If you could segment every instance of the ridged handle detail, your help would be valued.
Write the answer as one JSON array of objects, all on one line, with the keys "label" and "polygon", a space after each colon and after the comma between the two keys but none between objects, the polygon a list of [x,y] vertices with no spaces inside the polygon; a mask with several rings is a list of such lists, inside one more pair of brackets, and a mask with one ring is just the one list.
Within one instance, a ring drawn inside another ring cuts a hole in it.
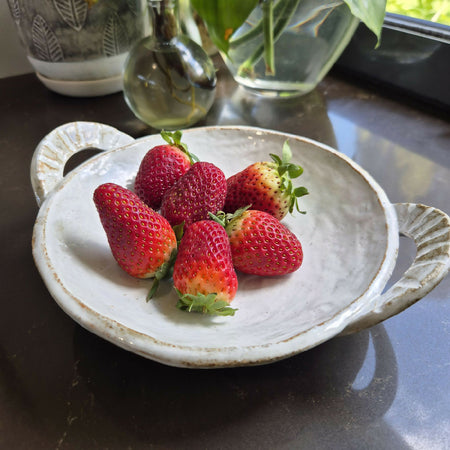
[{"label": "ridged handle detail", "polygon": [[33,155],[30,171],[31,181],[36,200],[39,206],[40,206],[47,196],[58,184],[63,178],[64,169],[65,165],[71,156],[80,151],[93,148],[103,151],[121,147],[134,141],[134,138],[110,126],[94,122],[72,122],[63,125],[55,129],[43,138],[36,148]]},{"label": "ridged handle detail", "polygon": [[419,204],[399,203],[394,205],[397,214],[400,233],[412,239],[415,243],[417,251],[414,261],[399,280],[384,293],[375,298],[361,309],[357,315],[356,320],[346,327],[341,334],[345,335],[371,327],[401,312],[422,298],[438,285],[447,274],[450,267],[450,217],[439,209]]}]

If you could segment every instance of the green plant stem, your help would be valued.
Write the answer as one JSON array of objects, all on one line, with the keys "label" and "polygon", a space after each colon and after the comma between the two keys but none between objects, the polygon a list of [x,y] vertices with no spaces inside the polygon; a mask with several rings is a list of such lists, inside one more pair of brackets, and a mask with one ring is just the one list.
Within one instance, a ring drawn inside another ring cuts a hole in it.
[{"label": "green plant stem", "polygon": [[[229,44],[231,49],[238,47],[243,44],[255,38],[260,36],[263,32],[263,19],[254,26],[252,28],[241,35],[235,38],[231,38]],[[279,17],[282,17],[288,3],[283,0],[279,0],[273,7],[273,16],[275,21],[277,21]]]},{"label": "green plant stem", "polygon": [[[276,22],[273,27],[273,37],[272,48],[268,50],[273,53],[273,48],[274,44],[280,36],[285,29],[296,9],[300,1],[301,0],[281,0],[286,4],[284,14],[281,15]],[[259,46],[251,56],[245,61],[241,65],[238,70],[238,76],[251,76],[254,70],[254,66],[261,58],[267,51],[265,49],[265,42]]]},{"label": "green plant stem", "polygon": [[275,75],[274,52],[274,45],[273,22],[273,0],[263,0],[262,4],[263,18],[264,45],[264,57],[266,68],[266,75]]}]

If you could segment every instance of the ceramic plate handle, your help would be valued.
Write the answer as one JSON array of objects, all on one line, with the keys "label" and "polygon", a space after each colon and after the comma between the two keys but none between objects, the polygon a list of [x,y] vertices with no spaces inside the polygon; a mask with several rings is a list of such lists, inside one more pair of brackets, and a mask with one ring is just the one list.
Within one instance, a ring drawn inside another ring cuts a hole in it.
[{"label": "ceramic plate handle", "polygon": [[32,159],[30,173],[32,185],[38,205],[40,206],[47,196],[63,178],[63,172],[65,164],[73,154],[86,149],[93,148],[100,150],[108,150],[121,147],[135,141],[132,137],[110,126],[93,122],[71,122],[63,125],[55,129],[42,139],[35,151]]},{"label": "ceramic plate handle", "polygon": [[414,240],[417,248],[417,253],[414,261],[398,282],[391,287],[383,294],[377,297],[359,312],[355,321],[349,324],[341,334],[348,334],[359,331],[377,324],[384,320],[401,312],[429,293],[448,273],[450,266],[450,218],[443,212],[435,208],[417,204],[400,203],[394,205],[397,213],[400,233]]}]

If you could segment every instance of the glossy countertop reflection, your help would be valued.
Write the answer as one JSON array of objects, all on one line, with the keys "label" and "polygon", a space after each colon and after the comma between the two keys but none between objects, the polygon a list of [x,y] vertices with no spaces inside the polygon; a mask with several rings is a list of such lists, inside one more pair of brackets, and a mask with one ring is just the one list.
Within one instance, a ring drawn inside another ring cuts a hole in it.
[{"label": "glossy countertop reflection", "polygon": [[[266,366],[213,370],[197,370],[168,367],[127,352],[86,331],[70,319],[51,298],[36,269],[31,254],[31,233],[38,209],[30,186],[29,171],[33,149],[46,134],[65,122],[86,120],[107,123],[136,138],[157,132],[138,121],[127,108],[121,94],[89,99],[64,97],[46,90],[32,74],[0,80],[0,183],[2,252],[0,273],[2,284],[0,326],[0,449],[415,449],[438,450],[450,448],[450,281],[448,277],[426,297],[402,313],[372,328],[350,336],[334,339],[297,356]],[[299,98],[269,99],[253,95],[238,86],[218,60],[217,99],[206,119],[197,125],[251,125],[305,136],[331,146],[348,155],[369,172],[385,190],[391,202],[424,203],[450,213],[450,124],[448,112],[442,111],[330,74],[314,92]],[[398,261],[391,283],[405,271],[415,254],[414,244],[402,236]]]}]

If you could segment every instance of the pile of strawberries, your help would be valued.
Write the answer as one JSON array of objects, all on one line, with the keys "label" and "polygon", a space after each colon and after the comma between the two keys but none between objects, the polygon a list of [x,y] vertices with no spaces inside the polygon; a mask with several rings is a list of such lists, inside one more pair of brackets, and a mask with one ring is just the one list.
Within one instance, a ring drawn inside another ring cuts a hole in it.
[{"label": "pile of strawberries", "polygon": [[301,167],[290,162],[291,152],[287,141],[283,144],[282,157],[270,154],[272,161],[257,162],[227,179],[221,169],[209,162],[198,161],[181,141],[181,131],[171,133],[162,131],[161,136],[168,143],[151,148],[141,162],[135,181],[134,192],[114,183],[101,184],[95,191],[93,198],[113,255],[120,267],[133,277],[154,279],[149,298],[154,295],[161,279],[171,277],[179,298],[177,306],[183,310],[219,315],[233,315],[235,310],[228,305],[235,296],[238,286],[236,270],[250,274],[265,276],[284,275],[296,270],[302,265],[303,253],[299,240],[281,221],[286,214],[298,207],[297,199],[309,192],[303,187],[293,188],[292,180],[304,172]]}]

